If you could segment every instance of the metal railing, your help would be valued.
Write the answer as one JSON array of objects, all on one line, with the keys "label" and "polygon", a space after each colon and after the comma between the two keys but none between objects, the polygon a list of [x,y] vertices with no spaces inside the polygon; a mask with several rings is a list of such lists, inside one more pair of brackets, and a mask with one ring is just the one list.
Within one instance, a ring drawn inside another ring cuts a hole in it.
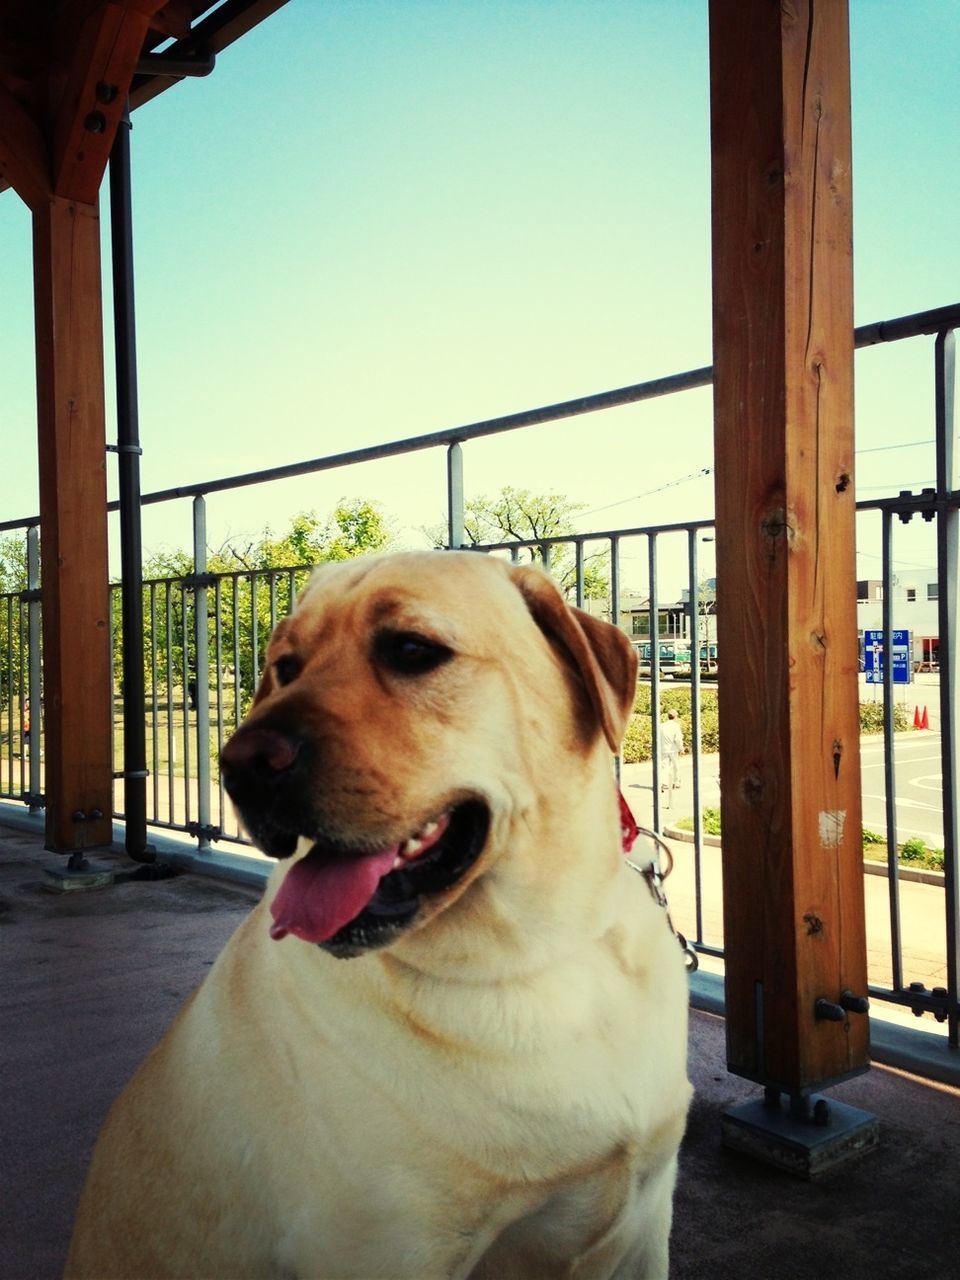
[{"label": "metal railing", "polygon": [[[220,785],[217,763],[220,747],[245,712],[258,678],[268,635],[309,572],[309,566],[211,574],[207,572],[206,503],[211,494],[443,446],[447,452],[447,542],[451,547],[465,544],[463,445],[472,440],[704,387],[713,375],[705,368],[482,422],[286,466],[145,494],[142,505],[192,499],[194,572],[186,577],[157,579],[143,585],[146,647],[148,822],[154,828],[191,832],[203,852],[215,841],[244,844]],[[857,348],[924,335],[934,336],[936,486],[916,494],[908,492],[857,502],[858,514],[880,519],[885,648],[892,652],[895,525],[918,518],[936,523],[939,660],[940,761],[943,784],[944,863],[942,896],[945,984],[929,991],[903,967],[902,878],[897,859],[896,764],[892,664],[887,664],[883,684],[890,979],[872,985],[873,995],[947,1021],[951,1045],[959,1040],[958,976],[957,636],[960,530],[960,481],[956,448],[956,386],[954,329],[960,325],[960,304],[857,329]],[[605,612],[618,623],[622,621],[624,563],[632,558],[634,576],[643,578],[645,632],[652,641],[658,637],[663,599],[659,558],[667,544],[686,563],[686,607],[697,654],[701,611],[699,544],[712,536],[712,522],[700,520],[655,526],[610,529],[476,547],[490,554],[531,555],[553,564],[566,551],[571,600],[582,607],[599,607],[586,597],[585,563],[600,550],[605,561]],[[0,522],[0,531],[26,530],[28,578],[22,589],[0,595],[0,796],[36,807],[42,802],[41,676],[37,517]],[[690,939],[703,954],[722,955],[722,942],[705,923],[704,757],[702,747],[704,692],[699,661],[692,661],[689,682],[693,805],[692,862],[694,893]],[[660,715],[664,686],[658,662],[651,662],[649,678],[650,821],[662,831],[665,817],[660,784]],[[114,590],[114,654],[120,655],[118,586]]]}]

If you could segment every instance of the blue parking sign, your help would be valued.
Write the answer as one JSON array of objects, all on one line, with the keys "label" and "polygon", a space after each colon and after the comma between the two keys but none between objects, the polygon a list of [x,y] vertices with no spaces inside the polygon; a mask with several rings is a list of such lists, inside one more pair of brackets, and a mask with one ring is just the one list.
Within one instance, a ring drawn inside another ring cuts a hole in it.
[{"label": "blue parking sign", "polygon": [[[882,683],[884,678],[884,634],[882,630],[864,630],[864,666],[867,683]],[[892,630],[891,637],[892,683],[910,683],[910,634],[908,630]]]}]

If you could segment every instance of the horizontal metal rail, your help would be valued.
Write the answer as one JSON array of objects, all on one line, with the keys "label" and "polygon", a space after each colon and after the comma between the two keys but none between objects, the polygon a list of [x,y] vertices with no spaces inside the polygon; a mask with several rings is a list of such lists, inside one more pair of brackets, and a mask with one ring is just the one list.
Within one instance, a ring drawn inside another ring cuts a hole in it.
[{"label": "horizontal metal rail", "polygon": [[[292,478],[449,445],[658,398],[712,385],[713,366],[704,367],[536,408],[369,447],[360,448],[305,461],[151,492],[142,496],[141,503],[146,506]],[[960,303],[866,325],[855,328],[855,347],[862,348],[912,337],[930,335],[960,326]],[[39,522],[38,515],[0,522],[0,531],[22,528]],[[111,512],[119,510],[119,502],[110,502],[107,509]]]}]

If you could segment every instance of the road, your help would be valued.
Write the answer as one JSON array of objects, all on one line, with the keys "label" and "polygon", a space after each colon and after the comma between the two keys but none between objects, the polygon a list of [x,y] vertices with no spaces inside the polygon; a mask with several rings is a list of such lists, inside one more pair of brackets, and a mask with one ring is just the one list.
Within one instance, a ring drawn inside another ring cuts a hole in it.
[{"label": "road", "polygon": [[[939,734],[925,731],[895,735],[894,774],[898,842],[917,835],[931,848],[943,848],[942,784]],[[861,738],[861,770],[864,826],[882,836],[886,835],[886,810],[884,768],[884,745],[882,735]],[[652,764],[624,765],[622,776],[624,793],[641,825],[651,826],[653,819]],[[661,827],[675,818],[691,815],[693,810],[692,761],[688,753],[680,758],[681,787],[674,795],[664,794],[661,801]],[[701,757],[700,776],[701,802],[703,807],[719,807],[720,794],[718,756],[705,754]]]},{"label": "road", "polygon": [[[894,791],[896,800],[897,842],[916,835],[932,848],[942,848],[944,844],[940,744],[940,734],[920,731],[915,734],[896,735],[894,754]],[[864,826],[882,835],[886,833],[886,812],[883,740],[870,738],[861,741],[861,771]]]}]

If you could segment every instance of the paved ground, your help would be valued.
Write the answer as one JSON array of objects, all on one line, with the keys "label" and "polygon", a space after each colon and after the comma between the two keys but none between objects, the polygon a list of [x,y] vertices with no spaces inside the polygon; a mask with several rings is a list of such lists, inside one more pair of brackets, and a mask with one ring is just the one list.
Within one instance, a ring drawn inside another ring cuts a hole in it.
[{"label": "paved ground", "polygon": [[[188,874],[169,881],[120,883],[108,890],[73,896],[50,895],[41,884],[41,865],[50,860],[33,836],[0,829],[0,1066],[5,1089],[0,1134],[0,1280],[51,1280],[60,1274],[74,1208],[92,1143],[107,1106],[206,970],[257,894]],[[802,1182],[721,1148],[719,1119],[725,1107],[756,1096],[756,1088],[725,1073],[722,1019],[692,1012],[690,1070],[697,1091],[680,1166],[671,1280],[901,1280],[943,1280],[955,1274],[959,1255],[960,1093],[881,1068],[830,1091],[832,1097],[877,1114],[881,1124],[881,1147],[840,1172],[813,1183]]]}]

